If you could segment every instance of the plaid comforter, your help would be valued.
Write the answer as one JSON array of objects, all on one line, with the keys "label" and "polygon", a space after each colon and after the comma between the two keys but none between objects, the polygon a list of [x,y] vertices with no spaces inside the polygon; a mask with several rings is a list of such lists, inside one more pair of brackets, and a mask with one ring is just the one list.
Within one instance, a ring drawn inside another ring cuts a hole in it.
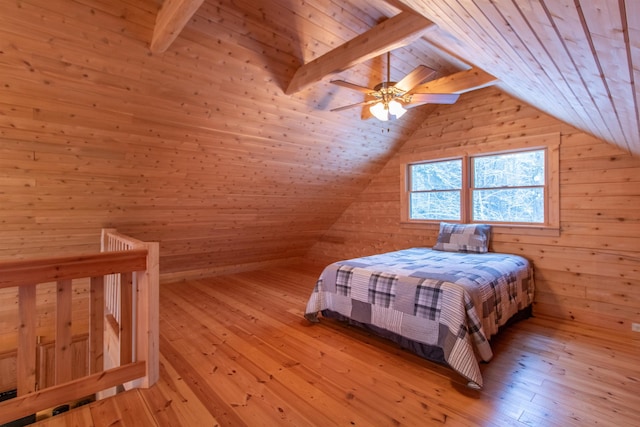
[{"label": "plaid comforter", "polygon": [[317,321],[317,312],[328,309],[359,322],[379,327],[414,341],[441,348],[446,362],[455,370],[471,382],[470,386],[481,387],[483,383],[477,359],[488,361],[493,357],[488,339],[512,316],[532,303],[534,288],[532,269],[529,262],[520,256],[496,253],[474,254],[436,251],[424,248],[414,248],[338,262],[325,267],[306,305],[305,316],[312,321]]}]

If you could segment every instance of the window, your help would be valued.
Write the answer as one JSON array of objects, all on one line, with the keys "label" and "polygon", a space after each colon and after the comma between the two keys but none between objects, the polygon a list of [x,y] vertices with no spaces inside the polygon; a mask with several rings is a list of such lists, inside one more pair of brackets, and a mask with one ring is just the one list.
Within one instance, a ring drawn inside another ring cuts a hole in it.
[{"label": "window", "polygon": [[501,222],[543,224],[545,220],[545,150],[540,150],[476,157],[471,158],[471,219],[475,222]]},{"label": "window", "polygon": [[462,164],[461,158],[452,160],[432,162],[409,165],[410,193],[410,218],[426,220],[461,220]]},{"label": "window", "polygon": [[403,173],[402,222],[422,223],[446,221],[469,223],[477,222],[508,226],[552,228],[559,229],[559,144],[547,144],[547,146],[515,150],[510,145],[509,150],[489,153],[467,152],[460,156],[403,163]]}]

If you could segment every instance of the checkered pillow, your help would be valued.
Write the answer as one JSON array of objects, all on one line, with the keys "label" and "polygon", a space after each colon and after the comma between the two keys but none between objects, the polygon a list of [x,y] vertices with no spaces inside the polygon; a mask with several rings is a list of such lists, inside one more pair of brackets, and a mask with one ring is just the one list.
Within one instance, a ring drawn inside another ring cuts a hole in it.
[{"label": "checkered pillow", "polygon": [[490,236],[490,225],[482,224],[457,224],[441,223],[437,241],[433,249],[442,251],[455,252],[462,252],[485,253],[488,251]]}]

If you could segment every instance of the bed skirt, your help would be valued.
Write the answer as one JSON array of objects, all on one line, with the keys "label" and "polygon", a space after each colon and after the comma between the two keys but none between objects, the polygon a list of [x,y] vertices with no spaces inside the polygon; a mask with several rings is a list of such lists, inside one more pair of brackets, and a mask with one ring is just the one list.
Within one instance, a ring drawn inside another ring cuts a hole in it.
[{"label": "bed skirt", "polygon": [[[323,317],[337,320],[373,333],[375,335],[394,342],[402,348],[423,358],[428,360],[449,367],[445,360],[443,350],[439,347],[415,341],[407,338],[395,333],[379,327],[354,320],[331,310],[326,309],[321,311]],[[530,305],[517,313],[507,321],[507,323],[499,328],[498,334],[513,324],[533,316],[532,311],[532,306]]]}]

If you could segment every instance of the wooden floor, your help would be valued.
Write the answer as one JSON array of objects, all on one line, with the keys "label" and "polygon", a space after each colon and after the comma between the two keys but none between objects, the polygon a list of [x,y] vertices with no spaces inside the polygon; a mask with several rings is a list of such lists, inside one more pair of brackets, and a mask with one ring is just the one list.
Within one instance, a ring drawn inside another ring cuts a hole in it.
[{"label": "wooden floor", "polygon": [[50,426],[154,426],[269,426],[273,425],[418,426],[440,425],[463,426],[640,426],[640,341],[538,318],[528,319],[515,325],[493,341],[495,359],[481,366],[486,387],[481,392],[465,388],[465,381],[450,370],[414,356],[364,332],[326,319],[318,325],[309,325],[301,315],[320,268],[302,265],[161,286],[160,315],[161,381],[150,389],[130,391],[40,422]]}]

